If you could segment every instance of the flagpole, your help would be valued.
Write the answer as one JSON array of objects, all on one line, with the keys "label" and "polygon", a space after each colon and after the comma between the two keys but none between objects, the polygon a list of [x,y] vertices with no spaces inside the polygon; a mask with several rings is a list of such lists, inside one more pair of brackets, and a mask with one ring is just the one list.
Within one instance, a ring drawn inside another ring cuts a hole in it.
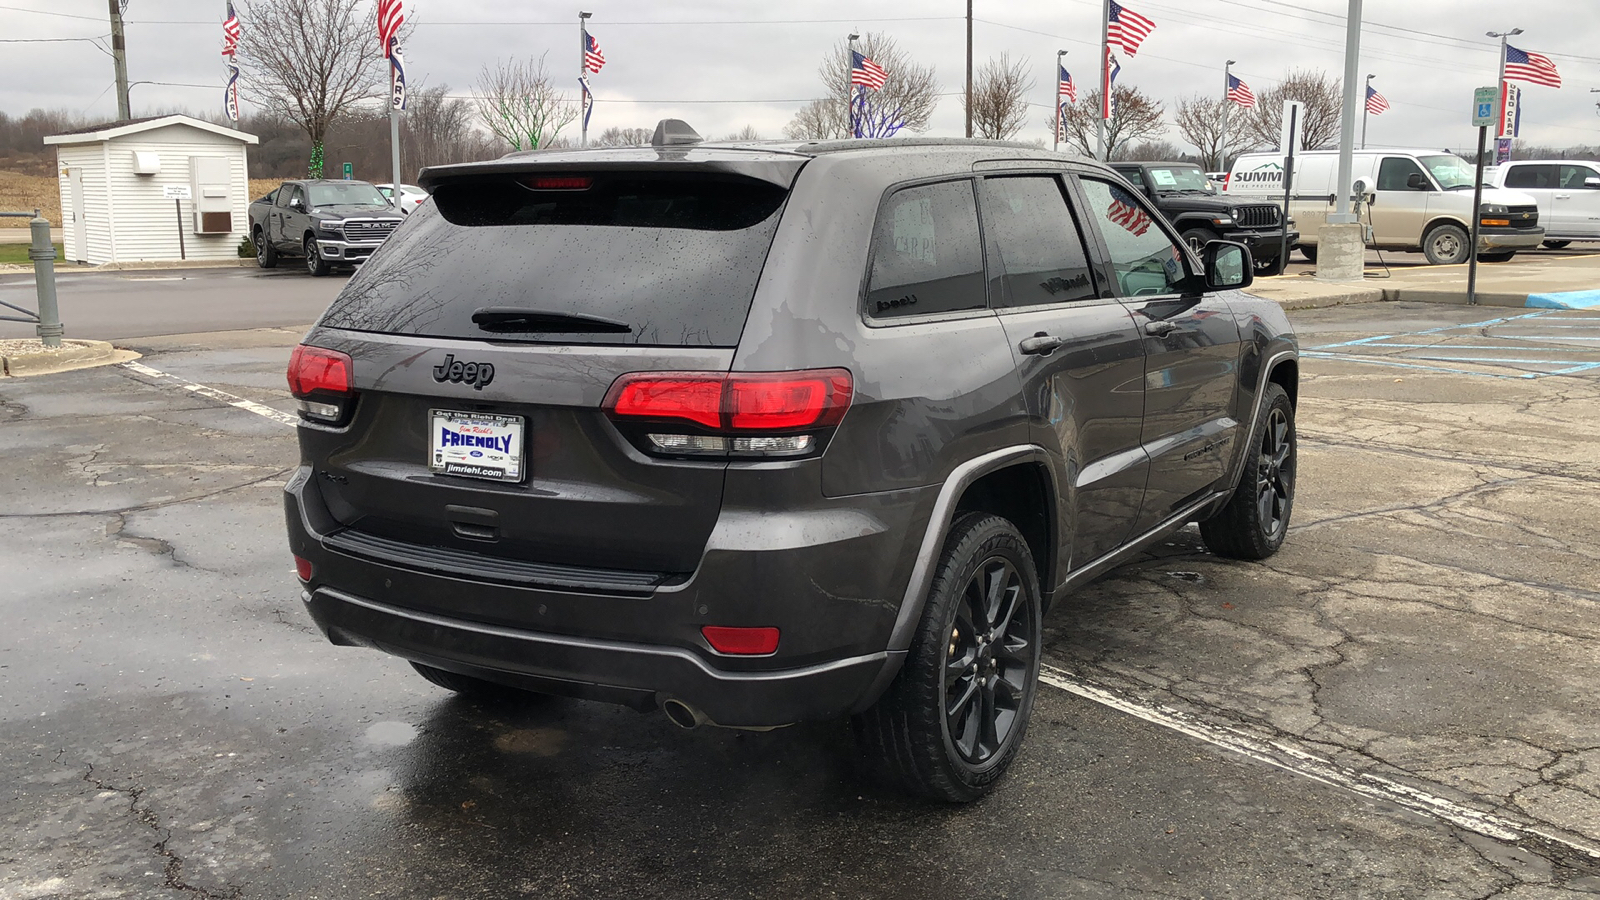
[{"label": "flagpole", "polygon": [[1109,71],[1109,23],[1111,0],[1103,0],[1101,56],[1100,60],[1102,96],[1102,106],[1098,120],[1097,131],[1097,159],[1107,161],[1106,142],[1106,123],[1111,107]]},{"label": "flagpole", "polygon": [[1063,100],[1061,90],[1062,79],[1063,57],[1068,54],[1068,50],[1058,50],[1056,57],[1056,68],[1055,79],[1057,88],[1055,103],[1055,120],[1053,136],[1053,151],[1058,152],[1061,137]]},{"label": "flagpole", "polygon": [[861,36],[857,33],[849,33],[847,37],[847,55],[846,59],[847,67],[847,116],[849,128],[849,137],[853,139],[858,137],[860,132],[858,119],[859,113],[857,99],[859,93],[865,90],[864,86],[858,86],[853,83],[853,76],[855,69],[854,55],[856,52],[855,43]]},{"label": "flagpole", "polygon": [[[588,124],[585,106],[586,99],[583,95],[581,89],[587,74],[587,61],[588,41],[585,22],[592,14],[586,11],[579,11],[578,16],[578,22],[580,30],[580,117],[580,148],[587,146],[587,136]],[[587,99],[592,104],[592,91]]]},{"label": "flagpole", "polygon": [[1366,78],[1366,89],[1363,93],[1363,116],[1361,150],[1367,150],[1367,130],[1370,117],[1371,95],[1371,87],[1370,83],[1376,76],[1370,73]]},{"label": "flagpole", "polygon": [[1497,101],[1499,108],[1497,117],[1499,121],[1497,138],[1503,134],[1510,123],[1505,122],[1503,118],[1506,112],[1506,72],[1508,40],[1510,36],[1520,35],[1524,31],[1520,28],[1516,28],[1504,33],[1488,32],[1487,36],[1500,38],[1500,53],[1497,84],[1498,88]]},{"label": "flagpole", "polygon": [[1236,64],[1235,60],[1228,60],[1225,65],[1224,94],[1223,98],[1224,102],[1219,150],[1219,158],[1217,164],[1218,170],[1226,170],[1228,166],[1226,161],[1228,141],[1229,119],[1232,104],[1231,97],[1231,65]]}]

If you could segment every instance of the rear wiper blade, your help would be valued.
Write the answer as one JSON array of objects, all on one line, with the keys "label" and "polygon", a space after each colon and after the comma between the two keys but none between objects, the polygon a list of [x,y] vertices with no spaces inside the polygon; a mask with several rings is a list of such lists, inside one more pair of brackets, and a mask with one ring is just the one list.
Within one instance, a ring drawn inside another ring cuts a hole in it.
[{"label": "rear wiper blade", "polygon": [[591,315],[510,307],[485,307],[472,312],[471,319],[481,330],[500,333],[574,333],[629,334],[634,330],[628,323]]}]

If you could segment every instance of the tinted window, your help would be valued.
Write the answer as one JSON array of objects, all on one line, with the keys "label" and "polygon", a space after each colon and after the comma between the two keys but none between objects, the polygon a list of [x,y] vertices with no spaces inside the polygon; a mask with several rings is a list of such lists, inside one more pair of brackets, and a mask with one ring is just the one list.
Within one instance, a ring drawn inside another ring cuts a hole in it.
[{"label": "tinted window", "polygon": [[982,183],[984,231],[990,247],[989,264],[992,297],[998,307],[1056,303],[1097,297],[1081,235],[1069,211],[1059,181],[1053,177],[1028,176],[985,179]]},{"label": "tinted window", "polygon": [[1551,189],[1557,188],[1558,167],[1554,165],[1518,165],[1512,167],[1506,178],[1506,188]]},{"label": "tinted window", "polygon": [[1099,180],[1082,179],[1082,185],[1089,204],[1089,215],[1093,216],[1105,241],[1123,297],[1170,294],[1182,290],[1188,277],[1181,250],[1153,220],[1153,216],[1130,191],[1123,187]]},{"label": "tinted window", "polygon": [[1136,168],[1119,168],[1115,170],[1133,185],[1140,187],[1144,186],[1143,176],[1140,170]]},{"label": "tinted window", "polygon": [[983,263],[972,182],[963,180],[904,189],[893,194],[881,210],[874,232],[873,260],[867,300],[869,315],[880,318],[986,308],[987,303],[983,281]]},{"label": "tinted window", "polygon": [[1560,188],[1565,189],[1585,189],[1587,179],[1600,177],[1595,170],[1587,166],[1575,165],[1561,165],[1560,170]]},{"label": "tinted window", "polygon": [[1408,183],[1411,175],[1416,174],[1426,178],[1420,166],[1410,158],[1391,157],[1383,159],[1380,164],[1376,190],[1389,191],[1429,190],[1429,187],[1411,188]]},{"label": "tinted window", "polygon": [[505,307],[584,315],[624,322],[632,329],[628,335],[577,333],[496,333],[493,339],[567,343],[734,346],[738,342],[787,192],[766,182],[724,177],[628,174],[609,177],[562,176],[562,190],[534,189],[510,178],[440,186],[350,282],[323,318],[327,326],[365,331],[467,338],[486,337],[470,319],[474,311],[487,307]]},{"label": "tinted window", "polygon": [[318,207],[337,205],[355,205],[378,206],[387,205],[386,197],[374,186],[363,182],[349,181],[351,182],[333,182],[312,184],[308,186],[311,206]]}]

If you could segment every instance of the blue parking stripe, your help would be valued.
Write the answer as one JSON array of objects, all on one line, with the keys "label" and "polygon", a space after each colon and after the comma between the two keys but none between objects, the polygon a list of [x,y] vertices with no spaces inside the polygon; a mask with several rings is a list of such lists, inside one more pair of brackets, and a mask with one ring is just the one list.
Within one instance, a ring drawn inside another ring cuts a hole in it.
[{"label": "blue parking stripe", "polygon": [[1357,363],[1438,373],[1459,374],[1498,378],[1537,378],[1541,373],[1526,373],[1514,375],[1466,370],[1448,367],[1411,364],[1370,357],[1357,356],[1352,354],[1332,353],[1309,350],[1302,353],[1307,356],[1353,363]]},{"label": "blue parking stripe", "polygon": [[1394,338],[1412,337],[1439,333],[1447,331],[1487,327],[1499,324],[1548,315],[1542,311],[1512,316],[1503,317],[1472,323],[1446,326],[1418,331],[1375,336],[1344,342],[1318,346],[1310,349],[1323,350],[1349,346],[1357,346]]},{"label": "blue parking stripe", "polygon": [[1517,351],[1536,350],[1540,352],[1573,353],[1594,353],[1596,348],[1531,347],[1518,345],[1506,346],[1481,345],[1437,344],[1411,344],[1386,343],[1364,345],[1369,348],[1424,349],[1462,351],[1492,350],[1501,351]]},{"label": "blue parking stripe", "polygon": [[1583,309],[1600,308],[1600,290],[1537,294],[1529,295],[1525,306],[1532,308],[1557,309]]}]

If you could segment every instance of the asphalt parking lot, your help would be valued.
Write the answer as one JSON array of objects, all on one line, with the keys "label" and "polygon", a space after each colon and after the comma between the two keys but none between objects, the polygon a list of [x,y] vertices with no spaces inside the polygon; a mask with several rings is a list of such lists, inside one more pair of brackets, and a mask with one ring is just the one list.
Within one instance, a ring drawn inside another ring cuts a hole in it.
[{"label": "asphalt parking lot", "polygon": [[676,729],[661,716],[554,698],[479,706],[429,686],[397,659],[325,643],[303,613],[283,537],[280,486],[297,458],[282,373],[296,327],[132,340],[139,363],[0,383],[0,445],[11,485],[0,500],[0,748],[0,898],[203,897],[1228,897],[1560,898],[1600,893],[1600,575],[1600,315],[1414,304],[1376,304],[1293,313],[1306,350],[1300,403],[1301,465],[1295,525],[1284,551],[1264,565],[1213,559],[1190,530],[1082,590],[1049,613],[1046,686],[1026,745],[1008,780],[991,798],[958,810],[908,801],[856,779],[847,725],[822,723],[763,733]]}]

